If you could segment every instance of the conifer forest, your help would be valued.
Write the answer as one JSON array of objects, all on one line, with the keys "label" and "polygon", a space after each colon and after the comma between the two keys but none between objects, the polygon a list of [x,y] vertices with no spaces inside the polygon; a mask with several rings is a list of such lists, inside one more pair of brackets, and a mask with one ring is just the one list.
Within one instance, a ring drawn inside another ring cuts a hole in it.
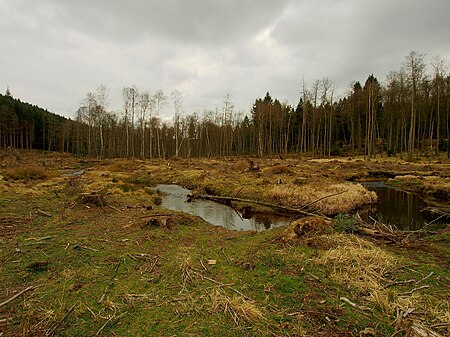
[{"label": "conifer forest", "polygon": [[[9,91],[0,96],[0,147],[62,151],[84,156],[103,158],[123,157],[148,158],[237,156],[246,155],[266,156],[309,153],[316,157],[365,155],[369,158],[377,155],[394,156],[398,154],[411,160],[418,155],[437,155],[440,151],[449,152],[450,130],[449,118],[450,102],[450,76],[444,60],[435,56],[429,65],[425,63],[424,54],[412,50],[401,62],[401,68],[390,72],[383,81],[370,74],[365,81],[355,81],[349,84],[343,95],[336,95],[336,85],[331,78],[325,77],[309,83],[300,83],[298,103],[293,105],[282,102],[268,92],[255,100],[250,111],[235,111],[232,96],[226,93],[219,107],[196,112],[183,112],[183,95],[178,89],[166,94],[161,90],[151,93],[135,86],[124,87],[122,91],[123,105],[118,111],[109,111],[109,89],[103,84],[80,99],[80,104],[72,120],[27,103],[22,102]],[[161,120],[160,115],[163,110],[171,112],[171,120]]]}]

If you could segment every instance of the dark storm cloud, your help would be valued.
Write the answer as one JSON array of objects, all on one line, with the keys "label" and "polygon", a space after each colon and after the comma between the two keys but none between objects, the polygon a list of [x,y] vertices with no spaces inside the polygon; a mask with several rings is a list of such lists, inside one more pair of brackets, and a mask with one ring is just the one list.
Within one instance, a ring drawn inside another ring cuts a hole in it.
[{"label": "dark storm cloud", "polygon": [[[61,114],[72,115],[86,92],[94,90],[102,82],[110,87],[111,109],[121,111],[121,88],[135,84],[139,89],[153,92],[162,88],[167,95],[174,89],[182,90],[184,97],[184,111],[191,112],[220,106],[225,94],[230,93],[237,109],[248,112],[255,98],[263,96],[267,90],[275,97],[296,105],[303,77],[309,85],[316,79],[328,76],[336,82],[337,93],[343,93],[351,80],[364,81],[371,72],[382,81],[389,71],[399,69],[405,56],[411,49],[426,53],[428,63],[436,53],[450,61],[449,25],[450,2],[446,0],[415,1],[409,0],[386,1],[348,0],[285,0],[281,1],[241,0],[180,0],[136,1],[100,0],[96,1],[42,0],[0,0],[1,19],[0,90],[4,91],[9,84],[16,96]],[[170,111],[168,107],[165,117],[169,118]]]}]

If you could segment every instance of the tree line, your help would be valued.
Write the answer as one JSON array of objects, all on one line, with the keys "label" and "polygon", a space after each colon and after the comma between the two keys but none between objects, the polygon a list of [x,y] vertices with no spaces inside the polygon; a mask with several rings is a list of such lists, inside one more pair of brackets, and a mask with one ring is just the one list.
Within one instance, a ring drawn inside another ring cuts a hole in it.
[{"label": "tree line", "polygon": [[75,126],[75,122],[36,106],[13,98],[8,87],[4,96],[0,94],[0,147],[8,147],[24,149],[39,149],[51,151],[73,151],[70,140],[70,132]]},{"label": "tree line", "polygon": [[[283,155],[294,153],[325,157],[336,155],[365,155],[368,159],[378,154],[391,156],[406,153],[407,159],[412,161],[416,155],[436,155],[441,151],[449,151],[450,131],[449,117],[450,103],[450,76],[443,58],[434,57],[427,72],[423,54],[413,51],[405,57],[401,69],[390,72],[383,84],[373,75],[368,76],[363,85],[359,82],[351,82],[343,98],[335,99],[336,85],[327,77],[315,81],[309,86],[303,82],[299,89],[299,103],[294,107],[273,97],[267,92],[263,98],[257,98],[248,114],[236,111],[230,95],[224,96],[222,107],[186,115],[182,113],[183,94],[176,90],[167,95],[160,89],[152,94],[133,85],[122,89],[123,105],[119,113],[109,110],[108,88],[102,84],[94,92],[88,92],[82,100],[73,121],[13,98],[10,92],[0,96],[0,147],[30,148],[71,152],[81,156],[151,158],[231,156],[236,155]],[[162,121],[161,112],[170,110],[173,117],[171,121]]]}]

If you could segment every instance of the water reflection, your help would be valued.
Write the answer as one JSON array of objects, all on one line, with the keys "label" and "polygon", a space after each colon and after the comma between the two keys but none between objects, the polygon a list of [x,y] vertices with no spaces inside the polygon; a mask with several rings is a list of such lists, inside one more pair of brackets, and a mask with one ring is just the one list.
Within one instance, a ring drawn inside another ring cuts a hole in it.
[{"label": "water reflection", "polygon": [[363,182],[362,185],[368,189],[376,192],[378,196],[378,204],[371,208],[366,212],[364,212],[360,215],[367,220],[370,216],[381,223],[395,225],[398,229],[405,230],[412,230],[419,229],[424,226],[425,220],[420,212],[420,210],[426,207],[427,205],[421,197],[416,194],[399,190],[382,182]]},{"label": "water reflection", "polygon": [[211,224],[222,226],[228,229],[235,230],[255,230],[260,231],[284,225],[288,225],[290,221],[289,218],[279,216],[265,215],[255,215],[249,218],[245,218],[239,213],[231,207],[207,200],[197,199],[188,202],[188,195],[191,191],[178,185],[171,185],[161,184],[156,186],[156,189],[165,194],[162,199],[161,207],[172,210],[180,211],[199,216]]}]

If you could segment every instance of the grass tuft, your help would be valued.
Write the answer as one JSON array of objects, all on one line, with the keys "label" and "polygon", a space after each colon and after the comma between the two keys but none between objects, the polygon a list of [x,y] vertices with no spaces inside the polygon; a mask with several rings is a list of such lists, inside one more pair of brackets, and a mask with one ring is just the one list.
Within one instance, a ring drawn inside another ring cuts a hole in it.
[{"label": "grass tuft", "polygon": [[6,180],[11,180],[15,181],[20,180],[41,180],[46,179],[50,177],[49,171],[41,167],[33,166],[22,166],[9,169],[4,171],[3,175]]},{"label": "grass tuft", "polygon": [[262,312],[253,302],[248,300],[241,296],[236,295],[232,297],[228,297],[227,295],[222,292],[218,290],[214,290],[210,295],[211,304],[213,312],[222,312],[230,315],[234,322],[239,326],[243,321],[251,323],[266,320]]}]

